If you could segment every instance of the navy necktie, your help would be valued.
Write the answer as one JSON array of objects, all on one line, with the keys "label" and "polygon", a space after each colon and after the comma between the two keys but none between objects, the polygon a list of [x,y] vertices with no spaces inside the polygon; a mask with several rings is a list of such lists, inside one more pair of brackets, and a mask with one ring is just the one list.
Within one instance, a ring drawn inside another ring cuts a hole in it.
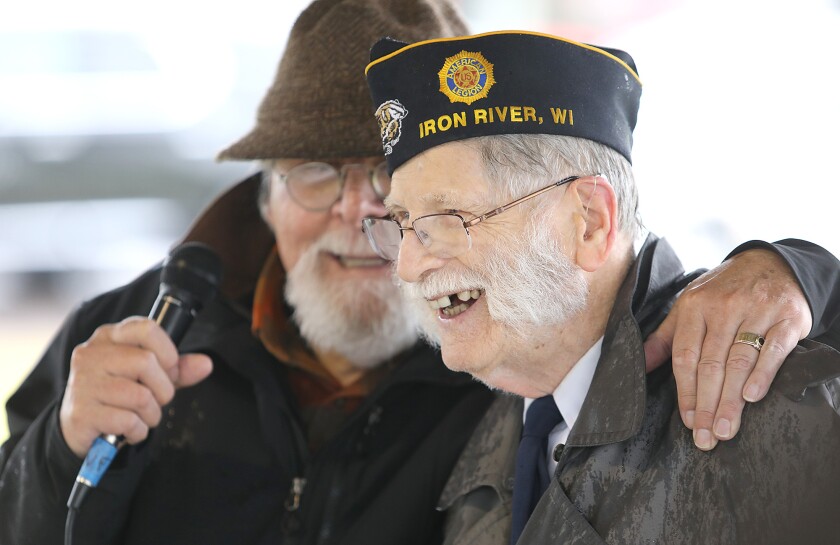
[{"label": "navy necktie", "polygon": [[527,411],[521,439],[516,458],[512,514],[512,525],[511,544],[515,545],[534,508],[547,488],[549,483],[547,464],[548,437],[553,428],[563,420],[552,396],[548,395],[537,399],[530,405]]}]

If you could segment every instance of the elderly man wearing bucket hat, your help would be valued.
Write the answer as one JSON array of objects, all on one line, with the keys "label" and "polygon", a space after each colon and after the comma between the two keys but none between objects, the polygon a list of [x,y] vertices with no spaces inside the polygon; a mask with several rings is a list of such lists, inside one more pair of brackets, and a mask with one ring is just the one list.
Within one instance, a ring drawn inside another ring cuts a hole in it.
[{"label": "elderly man wearing bucket hat", "polygon": [[[361,231],[362,216],[385,214],[381,200],[390,188],[363,74],[371,44],[382,34],[417,40],[466,32],[463,23],[447,0],[319,0],[306,9],[295,23],[273,85],[259,109],[257,129],[219,155],[222,159],[267,160],[265,171],[228,190],[195,224],[185,239],[211,244],[225,263],[221,297],[198,315],[181,348],[195,354],[180,359],[162,331],[145,319],[127,317],[147,315],[160,285],[160,268],[152,269],[130,285],[86,303],[70,318],[34,372],[9,403],[11,439],[3,448],[0,484],[0,544],[61,544],[67,500],[82,459],[92,440],[102,433],[124,434],[127,442],[98,486],[88,494],[75,523],[74,543],[192,543],[211,544],[302,543],[429,544],[440,540],[443,516],[434,507],[456,458],[492,397],[489,391],[466,375],[449,372],[432,349],[418,341],[414,325],[404,319],[399,292],[390,279],[390,265],[373,254]],[[174,388],[198,383],[173,395]]]},{"label": "elderly man wearing bucket hat", "polygon": [[[840,417],[837,400],[840,383],[840,353],[819,342],[804,340],[787,359],[766,398],[751,406],[738,437],[706,453],[695,447],[691,432],[682,425],[671,365],[646,373],[643,339],[666,316],[673,298],[697,274],[686,274],[667,242],[650,234],[638,253],[633,246],[640,229],[631,159],[632,136],[642,87],[633,59],[625,52],[527,32],[501,32],[408,44],[385,38],[374,46],[367,72],[393,185],[386,202],[390,218],[366,218],[365,231],[379,256],[396,261],[396,272],[427,336],[440,346],[445,365],[517,396],[500,396],[477,427],[444,491],[440,508],[450,512],[447,543],[698,543],[836,543],[840,522],[835,512],[840,502]],[[756,354],[766,348],[758,322],[743,322],[737,336],[728,339],[733,351]],[[836,271],[824,281],[837,285]],[[511,501],[507,484],[514,481]]]},{"label": "elderly man wearing bucket hat", "polygon": [[[293,29],[275,81],[259,110],[257,129],[220,155],[224,159],[265,161],[264,171],[233,187],[200,217],[185,240],[205,242],[215,248],[226,265],[221,297],[199,315],[180,349],[195,354],[178,359],[169,340],[145,317],[159,288],[160,268],[151,270],[129,285],[84,304],[68,320],[38,366],[8,404],[11,436],[0,454],[0,543],[60,543],[69,490],[91,440],[101,433],[123,434],[128,442],[80,510],[73,537],[81,543],[433,543],[441,540],[444,515],[434,509],[444,485],[471,432],[492,400],[487,390],[466,376],[447,371],[436,352],[416,342],[413,323],[405,318],[388,266],[368,248],[359,227],[362,216],[386,214],[380,198],[390,189],[363,71],[371,44],[381,35],[417,40],[465,32],[460,19],[445,0],[318,0],[302,14]],[[795,315],[792,336],[809,327],[811,316],[795,280],[779,275],[769,291],[792,302],[786,306],[769,301],[763,308],[770,325]],[[722,275],[727,285],[753,271],[745,259],[767,262],[760,252],[747,252]],[[395,106],[383,115],[398,125],[403,112]],[[821,327],[822,307],[814,306],[816,328]],[[792,256],[807,271],[813,267]]]}]

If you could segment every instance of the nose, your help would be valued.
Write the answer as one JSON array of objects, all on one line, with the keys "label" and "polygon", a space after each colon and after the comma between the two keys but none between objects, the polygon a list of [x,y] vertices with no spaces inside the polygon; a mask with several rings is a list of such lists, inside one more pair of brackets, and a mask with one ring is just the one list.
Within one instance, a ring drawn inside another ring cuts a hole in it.
[{"label": "nose", "polygon": [[352,168],[347,171],[341,197],[335,204],[333,210],[345,222],[361,228],[361,221],[365,216],[381,217],[386,215],[386,211],[382,201],[375,193],[371,184],[369,174],[366,169]]},{"label": "nose", "polygon": [[400,245],[400,250],[396,265],[396,272],[403,281],[412,283],[417,282],[428,272],[441,268],[446,264],[446,259],[437,257],[431,254],[422,244],[415,233],[406,231]]}]

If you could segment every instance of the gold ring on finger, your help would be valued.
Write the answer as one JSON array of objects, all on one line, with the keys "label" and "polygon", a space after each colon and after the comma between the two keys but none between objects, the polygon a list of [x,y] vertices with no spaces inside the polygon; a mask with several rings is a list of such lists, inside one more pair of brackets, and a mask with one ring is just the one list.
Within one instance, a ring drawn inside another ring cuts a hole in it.
[{"label": "gold ring on finger", "polygon": [[764,337],[755,333],[749,332],[740,332],[736,337],[734,344],[738,344],[738,343],[750,345],[758,351],[760,352],[765,341]]}]

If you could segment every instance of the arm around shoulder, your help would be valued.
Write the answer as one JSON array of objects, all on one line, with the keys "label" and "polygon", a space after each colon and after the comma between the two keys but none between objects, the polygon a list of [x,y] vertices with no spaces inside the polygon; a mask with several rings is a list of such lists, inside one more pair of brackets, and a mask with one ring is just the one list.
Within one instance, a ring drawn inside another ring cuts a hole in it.
[{"label": "arm around shoulder", "polygon": [[840,327],[840,264],[836,257],[820,246],[807,241],[796,239],[785,239],[772,243],[755,240],[744,243],[733,250],[727,257],[728,258],[751,249],[762,249],[774,252],[786,262],[795,276],[811,308],[813,324],[809,337],[815,338],[823,334],[834,326]]}]

